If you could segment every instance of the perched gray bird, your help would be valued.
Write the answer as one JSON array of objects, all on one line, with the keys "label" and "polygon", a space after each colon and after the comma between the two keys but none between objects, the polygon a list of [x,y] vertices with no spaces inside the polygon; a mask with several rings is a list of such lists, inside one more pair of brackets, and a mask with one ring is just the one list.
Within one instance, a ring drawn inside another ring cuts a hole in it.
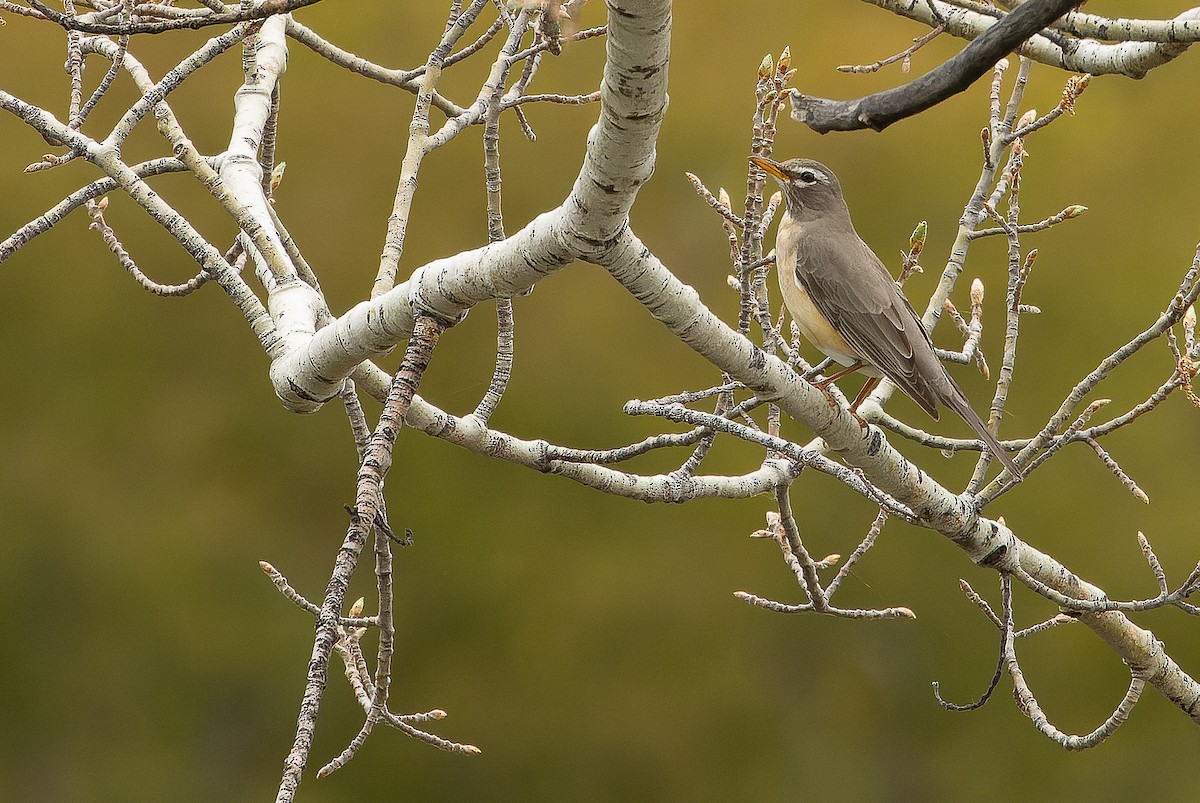
[{"label": "perched gray bird", "polygon": [[859,369],[870,378],[852,407],[856,407],[883,377],[889,379],[937,421],[939,403],[955,412],[969,425],[1016,480],[1023,474],[973,410],[936,355],[931,339],[913,309],[887,269],[856,232],[836,176],[825,166],[810,159],[794,159],[779,163],[766,158],[750,157],[750,162],[775,178],[782,187],[786,207],[777,232],[776,263],[783,300],[804,337],[822,352],[848,368],[827,379],[821,386]]}]

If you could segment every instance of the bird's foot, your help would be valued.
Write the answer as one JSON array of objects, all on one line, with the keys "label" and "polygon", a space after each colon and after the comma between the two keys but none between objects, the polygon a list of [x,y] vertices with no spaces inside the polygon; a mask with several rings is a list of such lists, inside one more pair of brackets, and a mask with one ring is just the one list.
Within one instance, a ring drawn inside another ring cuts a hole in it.
[{"label": "bird's foot", "polygon": [[818,383],[814,383],[814,387],[816,387],[820,390],[831,407],[836,408],[840,407],[840,403],[830,390],[828,381],[823,381]]}]

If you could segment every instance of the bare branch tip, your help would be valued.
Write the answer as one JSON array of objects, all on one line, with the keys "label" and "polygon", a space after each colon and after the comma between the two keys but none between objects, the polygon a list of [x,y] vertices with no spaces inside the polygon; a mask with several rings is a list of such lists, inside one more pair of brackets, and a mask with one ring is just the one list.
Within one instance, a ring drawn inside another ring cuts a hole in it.
[{"label": "bare branch tip", "polygon": [[985,296],[985,286],[981,279],[975,278],[971,285],[970,294],[971,300],[973,305],[981,305]]}]

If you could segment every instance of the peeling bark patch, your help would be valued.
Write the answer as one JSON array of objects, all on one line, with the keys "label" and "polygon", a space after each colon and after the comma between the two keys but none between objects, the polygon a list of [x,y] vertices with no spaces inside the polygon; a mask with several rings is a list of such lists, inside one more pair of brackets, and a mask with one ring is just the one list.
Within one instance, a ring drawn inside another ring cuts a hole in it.
[{"label": "peeling bark patch", "polygon": [[661,107],[660,109],[640,114],[629,114],[625,116],[625,119],[632,121],[657,121],[662,117],[665,109]]},{"label": "peeling bark patch", "polygon": [[1000,564],[1007,553],[1008,549],[1006,545],[1000,545],[985,555],[976,563],[983,568],[991,568]]},{"label": "peeling bark patch", "polygon": [[[613,249],[619,242],[624,232],[624,227],[623,229],[612,236],[612,237],[600,239],[590,238],[578,233],[575,235],[578,240],[588,245],[593,250],[603,252],[607,252]],[[594,261],[590,259],[586,261]]]},{"label": "peeling bark patch", "polygon": [[288,385],[291,391],[299,398],[306,401],[322,403],[325,401],[307,392],[305,389],[289,378],[288,381]]}]

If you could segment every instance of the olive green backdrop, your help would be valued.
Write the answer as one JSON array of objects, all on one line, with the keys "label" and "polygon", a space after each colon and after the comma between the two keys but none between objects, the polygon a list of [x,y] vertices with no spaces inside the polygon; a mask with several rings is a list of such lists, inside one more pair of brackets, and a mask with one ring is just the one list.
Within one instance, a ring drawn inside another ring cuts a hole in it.
[{"label": "olive green backdrop", "polygon": [[[416,537],[397,559],[399,625],[393,708],[449,711],[435,732],[482,747],[480,757],[448,755],[381,728],[351,765],[322,782],[306,777],[301,800],[976,800],[1192,800],[1200,730],[1152,690],[1108,744],[1070,755],[1040,736],[1011,703],[1007,682],[982,711],[948,714],[933,701],[930,680],[958,702],[976,697],[991,676],[998,636],[957,589],[960,576],[994,598],[994,579],[941,539],[894,521],[843,591],[847,605],[913,607],[916,622],[858,622],[773,615],[734,600],[735,589],[793,601],[802,598],[773,544],[746,538],[762,524],[768,498],[657,507],[609,497],[407,432],[389,482],[391,519]],[[17,801],[270,800],[292,737],[313,622],[281,597],[256,566],[267,558],[310,597],[319,598],[344,529],[356,459],[339,406],[302,418],[282,411],[266,378],[267,362],[237,313],[214,285],[183,301],[151,297],[124,275],[79,212],[0,268],[0,607],[0,691],[0,798]],[[1030,221],[1080,202],[1087,215],[1024,243],[1041,251],[1025,297],[1045,314],[1026,318],[1006,432],[1034,432],[1074,381],[1161,311],[1193,256],[1200,220],[1194,148],[1199,119],[1200,53],[1189,53],[1139,82],[1113,77],[1094,80],[1076,115],[1031,138],[1021,205]],[[835,64],[870,62],[901,49],[924,29],[850,0],[686,3],[676,5],[670,102],[655,173],[632,212],[637,233],[727,321],[737,316],[723,231],[683,177],[686,170],[742,195],[755,70],[761,57],[790,43],[805,91],[846,98],[905,81],[897,65],[874,77],[835,74]],[[623,417],[622,402],[710,385],[718,376],[671,336],[597,267],[576,265],[518,300],[515,378],[494,423],[516,434],[584,447],[616,446],[654,431],[657,422]],[[406,137],[413,97],[343,73],[291,42],[278,152],[289,166],[277,203],[339,312],[369,293]],[[1181,395],[1106,443],[1153,501],[1144,507],[1082,446],[1072,447],[995,506],[1020,535],[1121,598],[1155,593],[1134,536],[1144,530],[1175,581],[1200,557],[1195,508],[1200,415]],[[838,171],[861,233],[891,265],[917,220],[930,220],[925,273],[907,285],[919,308],[932,288],[977,173],[987,88],[983,85],[887,132],[819,136],[783,119],[776,153],[813,155]],[[1028,678],[1058,726],[1084,733],[1106,718],[1128,683],[1123,667],[1087,630],[1067,627],[1020,645]],[[529,144],[510,118],[503,127],[504,202],[509,232],[563,198],[574,178],[596,107],[526,107],[539,140]],[[480,132],[474,128],[427,162],[401,269],[486,242]],[[339,44],[390,66],[417,66],[442,28],[442,3],[327,4],[299,16]],[[21,175],[48,147],[7,114],[0,117],[0,230],[7,234],[95,175],[86,164]],[[0,33],[0,87],[66,115],[62,35],[9,14]],[[451,411],[467,413],[486,389],[495,342],[492,310],[482,307],[445,337],[421,393]],[[792,494],[811,551],[850,553],[875,511],[831,480],[814,475]],[[227,136],[240,56],[230,52],[176,92],[171,103],[201,151],[219,152]],[[109,216],[142,268],[161,281],[181,281],[196,270],[179,248],[116,195]],[[588,92],[598,83],[603,44],[596,39],[545,61],[536,91]],[[362,714],[334,669],[310,766],[314,771],[356,733]],[[1171,370],[1166,345],[1154,343],[1102,391],[1120,411],[1147,395]],[[989,285],[984,346],[995,371],[1004,278],[1003,242],[977,243],[967,268]],[[1193,675],[1200,670],[1200,624],[1171,609],[1139,616]],[[179,176],[155,184],[219,245],[234,236],[210,199]],[[208,37],[203,32],[134,41],[155,77]],[[1036,66],[1027,104],[1048,111],[1067,76]],[[460,102],[481,82],[482,62],[449,71],[442,86]],[[105,132],[134,96],[124,78],[88,128]],[[723,445],[709,468],[737,472],[755,464],[755,451]],[[971,461],[921,455],[941,480],[960,486]],[[961,43],[946,38],[916,56],[914,75],[954,53]],[[151,127],[128,143],[130,160],[163,152]],[[1022,591],[1017,616],[1028,624],[1054,611]],[[957,370],[979,410],[989,391],[970,369]],[[1145,2],[1137,13],[1170,17],[1177,4]],[[933,424],[899,398],[895,409],[921,426]],[[593,1],[580,22],[600,25],[605,9]],[[358,591],[370,595],[371,570],[361,570]]]}]

